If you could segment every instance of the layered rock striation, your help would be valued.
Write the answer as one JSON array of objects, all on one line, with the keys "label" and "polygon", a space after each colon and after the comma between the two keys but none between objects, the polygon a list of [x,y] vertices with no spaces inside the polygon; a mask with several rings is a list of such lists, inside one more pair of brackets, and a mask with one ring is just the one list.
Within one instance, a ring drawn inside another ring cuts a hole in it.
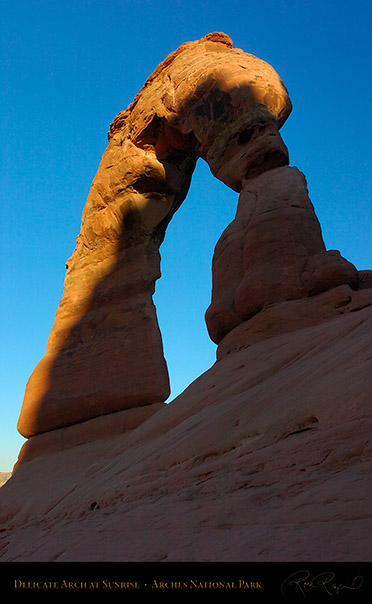
[{"label": "layered rock striation", "polygon": [[[65,289],[45,355],[28,383],[19,423],[21,432],[30,437],[21,452],[14,475],[1,489],[1,560],[95,561],[99,560],[174,561],[371,560],[371,516],[372,271],[359,271],[336,250],[326,250],[303,173],[288,164],[288,154],[277,130],[290,112],[289,96],[279,78],[267,64],[234,48],[225,34],[211,34],[199,41],[185,44],[158,66],[130,107],[113,121],[108,145],[84,209],[81,232],[67,271]],[[207,160],[212,173],[240,194],[235,218],[214,247],[212,300],[205,317],[210,336],[217,345],[217,362],[168,405],[163,404],[168,392],[168,379],[152,296],[155,281],[159,276],[159,247],[170,219],[185,197],[197,157]]]},{"label": "layered rock striation", "polygon": [[238,344],[240,337],[243,345],[284,331],[312,325],[343,313],[352,299],[353,292],[364,289],[368,285],[367,272],[360,272],[336,250],[326,250],[322,237],[321,228],[308,195],[305,177],[296,167],[283,167],[268,171],[243,183],[235,219],[225,230],[216,246],[213,261],[213,287],[211,304],[206,313],[206,321],[211,339],[219,345],[218,352],[219,358]]},{"label": "layered rock striation", "polygon": [[0,489],[0,560],[5,561],[260,561],[371,561],[371,404],[372,292],[369,288],[369,306],[352,290],[352,301],[343,314],[309,327],[302,327],[243,345],[218,361],[173,401],[133,429],[113,435],[103,426],[85,442],[70,434],[77,426],[53,431],[35,438],[48,438],[43,451],[34,449],[34,456],[20,463],[13,477]]},{"label": "layered rock striation", "polygon": [[109,142],[92,185],[83,213],[81,229],[73,255],[67,262],[64,292],[47,345],[46,354],[37,366],[28,383],[18,425],[21,434],[28,437],[111,413],[146,405],[155,410],[169,395],[169,380],[152,296],[160,271],[159,248],[169,221],[186,196],[197,157],[207,160],[213,174],[235,190],[240,191],[244,179],[288,162],[288,153],[278,131],[290,112],[291,107],[287,92],[276,72],[265,62],[234,48],[228,35],[215,33],[197,41],[184,44],[164,61],[149,78],[131,105],[114,119],[109,132]]}]

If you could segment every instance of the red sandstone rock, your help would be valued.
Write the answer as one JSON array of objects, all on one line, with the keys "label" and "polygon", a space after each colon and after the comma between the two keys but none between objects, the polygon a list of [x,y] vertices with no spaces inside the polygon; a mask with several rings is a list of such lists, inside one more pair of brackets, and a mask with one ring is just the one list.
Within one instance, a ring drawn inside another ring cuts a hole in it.
[{"label": "red sandstone rock", "polygon": [[291,109],[287,91],[275,71],[265,62],[234,48],[228,35],[215,33],[195,42],[186,43],[168,57],[153,73],[128,109],[117,116],[111,125],[108,145],[91,188],[83,213],[81,230],[74,253],[68,261],[64,292],[49,339],[45,356],[36,367],[28,383],[18,425],[20,433],[28,437],[121,410],[161,402],[169,396],[169,380],[152,296],[160,271],[159,248],[169,221],[182,202],[188,190],[196,159],[201,156],[209,163],[212,173],[236,190],[240,190],[243,179],[288,162],[287,152],[278,131]]},{"label": "red sandstone rock", "polygon": [[[306,305],[287,305],[288,312],[293,312],[297,307],[301,320],[295,325],[306,324],[306,312],[310,313],[314,323],[316,305],[310,297],[342,285],[359,289],[359,276],[356,268],[342,257],[338,251],[326,251],[318,221],[308,195],[305,178],[296,168],[283,167],[268,171],[258,177],[245,181],[240,196],[235,219],[225,230],[216,246],[213,261],[213,281],[212,302],[206,313],[206,321],[211,339],[218,344],[234,328],[246,321],[245,339],[250,328],[257,324],[257,319],[253,324],[252,317],[265,310],[265,317],[275,317],[278,310],[270,307],[280,303],[282,311],[285,302],[307,299]],[[322,320],[330,315],[320,305],[318,319]],[[339,302],[336,294],[336,307]],[[271,336],[273,330],[268,327]],[[272,322],[277,326],[278,320]]]},{"label": "red sandstone rock", "polygon": [[[20,464],[12,478],[0,490],[1,512],[0,561],[165,561],[369,561],[371,557],[371,405],[372,290],[363,290],[369,293],[369,306],[351,311],[312,327],[304,327],[252,343],[225,356],[173,401],[132,431],[106,437],[71,448],[51,447],[38,457]],[[48,434],[58,443],[57,430]]]},{"label": "red sandstone rock", "polygon": [[[232,51],[228,36],[214,34],[178,49],[156,70],[130,108],[113,121],[110,142],[85,208],[81,234],[67,274],[65,295],[58,310],[46,356],[32,378],[20,424],[35,435],[24,445],[14,475],[0,490],[0,560],[5,561],[193,561],[369,561],[371,557],[371,422],[372,271],[358,271],[335,251],[326,251],[302,174],[295,168],[280,167],[284,158],[276,131],[289,107],[273,86],[248,95],[246,114],[239,92],[239,76],[233,69],[237,55],[246,78],[245,54],[238,50],[228,70],[225,61]],[[217,362],[169,405],[150,402],[166,383],[151,292],[159,267],[158,246],[167,222],[183,198],[188,163],[178,172],[167,168],[171,149],[187,154],[183,138],[192,131],[189,141],[209,163],[213,172],[231,186],[243,187],[236,216],[217,243],[213,263],[213,298],[206,318],[212,338],[219,343]],[[265,124],[275,144],[264,163],[260,139],[261,100],[276,117]],[[140,383],[129,355],[135,337],[146,379]],[[238,129],[224,128],[217,112],[231,105]],[[153,99],[156,112],[164,104],[164,114],[148,115],[140,103]],[[127,190],[117,167],[125,158],[128,163]],[[182,69],[173,73],[173,90],[164,85],[177,60]],[[212,58],[217,71],[203,73],[204,57]],[[191,64],[199,78],[197,86],[184,76]],[[152,392],[147,380],[158,366],[160,376]],[[119,348],[127,365],[123,371],[117,361]],[[162,226],[154,241],[149,237],[154,225]],[[73,369],[70,382],[63,381],[67,368]],[[53,388],[47,383],[55,370]],[[83,373],[91,367],[88,381]]]}]

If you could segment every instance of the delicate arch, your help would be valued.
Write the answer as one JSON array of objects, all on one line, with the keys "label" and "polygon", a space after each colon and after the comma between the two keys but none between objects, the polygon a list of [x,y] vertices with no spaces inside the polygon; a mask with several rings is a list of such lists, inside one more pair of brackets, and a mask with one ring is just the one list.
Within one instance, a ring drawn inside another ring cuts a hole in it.
[{"label": "delicate arch", "polygon": [[214,33],[194,42],[185,43],[158,66],[126,111],[120,113],[111,124],[108,143],[84,208],[81,229],[73,255],[68,261],[64,292],[48,342],[46,354],[36,367],[28,383],[18,425],[19,431],[27,437],[110,413],[138,407],[156,410],[169,394],[169,380],[152,296],[156,280],[160,275],[159,248],[170,220],[185,198],[197,158],[202,157],[208,164],[212,173],[235,191],[240,191],[244,180],[265,171],[288,163],[288,153],[278,131],[290,112],[291,106],[286,89],[275,71],[266,63],[234,47],[226,34]]}]

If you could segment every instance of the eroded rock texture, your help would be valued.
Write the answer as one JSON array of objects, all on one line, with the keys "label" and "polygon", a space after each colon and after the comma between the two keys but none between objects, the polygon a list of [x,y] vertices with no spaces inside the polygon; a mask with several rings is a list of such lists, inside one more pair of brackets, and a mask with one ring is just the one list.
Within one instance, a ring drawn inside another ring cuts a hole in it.
[{"label": "eroded rock texture", "polygon": [[[31,436],[21,451],[15,473],[1,489],[0,557],[2,561],[237,561],[371,561],[371,513],[372,271],[358,271],[335,250],[326,251],[303,174],[287,165],[287,154],[277,130],[291,109],[285,88],[271,68],[257,59],[231,47],[231,40],[222,34],[213,34],[183,46],[159,66],[128,110],[119,115],[112,124],[109,143],[87,201],[76,249],[68,264],[65,291],[48,344],[47,353],[29,382],[20,420],[20,431]],[[167,374],[151,295],[159,272],[159,248],[168,222],[186,194],[194,165],[198,156],[207,160],[214,174],[240,193],[236,216],[216,245],[213,262],[213,293],[206,319],[211,338],[218,344],[216,363],[169,405],[162,404],[168,392]]]},{"label": "eroded rock texture", "polygon": [[90,420],[90,434],[77,436],[78,425],[59,429],[29,439],[32,447],[10,480],[0,489],[0,561],[240,561],[371,561],[371,495],[372,289],[351,292],[350,302],[341,314],[312,327],[303,327],[254,342],[240,340],[240,349],[227,354],[194,382],[181,395],[135,428],[114,434],[101,423],[120,413]]},{"label": "eroded rock texture", "polygon": [[288,154],[278,131],[291,109],[287,91],[275,71],[265,62],[232,47],[232,41],[224,34],[211,34],[198,41],[184,44],[161,64],[149,78],[132,104],[115,118],[109,131],[109,142],[92,185],[83,214],[81,230],[74,253],[68,261],[63,298],[58,308],[45,355],[34,371],[28,383],[18,425],[19,432],[27,437],[117,411],[144,405],[156,405],[169,396],[169,380],[152,296],[160,271],[159,248],[169,221],[186,196],[197,157],[207,160],[213,174],[235,190],[240,191],[244,179],[257,175],[270,168],[288,164]]},{"label": "eroded rock texture", "polygon": [[216,246],[213,261],[213,283],[212,302],[206,313],[206,320],[211,340],[220,345],[218,351],[219,358],[232,348],[226,343],[234,341],[237,347],[240,338],[243,345],[284,331],[315,324],[343,312],[343,308],[351,301],[351,290],[363,289],[363,277],[351,263],[346,260],[335,250],[326,251],[319,224],[309,197],[304,175],[294,167],[283,167],[268,171],[257,177],[244,181],[235,219],[225,230]]}]

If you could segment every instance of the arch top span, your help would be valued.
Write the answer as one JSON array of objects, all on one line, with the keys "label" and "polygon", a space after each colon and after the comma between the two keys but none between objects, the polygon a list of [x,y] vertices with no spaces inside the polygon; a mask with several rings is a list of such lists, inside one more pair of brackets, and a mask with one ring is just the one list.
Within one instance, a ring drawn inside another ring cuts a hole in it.
[{"label": "arch top span", "polygon": [[73,255],[68,259],[63,296],[56,313],[55,322],[48,340],[46,354],[36,367],[28,383],[18,424],[20,433],[28,437],[110,413],[145,406],[157,408],[169,395],[169,380],[152,296],[156,280],[160,275],[159,247],[170,219],[186,197],[197,158],[203,158],[208,164],[212,174],[236,191],[240,191],[244,181],[271,169],[288,164],[288,153],[278,131],[292,109],[286,88],[273,68],[265,62],[234,47],[229,37],[222,33],[212,33],[199,40],[186,43],[167,57],[149,77],[129,107],[117,115],[110,127],[108,144],[93,182],[83,212],[81,229]]},{"label": "arch top span", "polygon": [[[153,150],[158,158],[193,154],[204,159],[209,165],[212,173],[236,191],[240,191],[242,179],[257,175],[270,167],[270,162],[276,165],[289,163],[287,150],[277,133],[291,112],[291,103],[286,88],[275,70],[267,63],[240,49],[233,48],[231,39],[223,33],[212,33],[197,41],[185,43],[165,60],[152,74],[127,110],[118,114],[111,124],[108,140],[115,138],[119,142],[128,137],[136,144]],[[234,156],[234,169],[231,163]]]}]

